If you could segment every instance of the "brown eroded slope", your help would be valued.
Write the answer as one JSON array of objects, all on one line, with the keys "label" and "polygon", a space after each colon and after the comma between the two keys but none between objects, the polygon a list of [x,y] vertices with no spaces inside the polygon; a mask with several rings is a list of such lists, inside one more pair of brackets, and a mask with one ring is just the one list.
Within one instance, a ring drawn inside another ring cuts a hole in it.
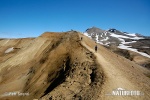
[{"label": "brown eroded slope", "polygon": [[[33,39],[17,40],[21,42],[17,43],[5,42],[8,40],[1,40],[0,43],[1,48],[0,73],[0,99],[17,100],[30,100],[34,99],[47,100],[94,100],[135,100],[133,99],[142,100],[148,100],[150,97],[150,78],[146,76],[150,75],[150,71],[122,57],[111,52],[107,49],[100,45],[98,45],[98,51],[96,54],[94,51],[95,42],[83,35],[78,32],[74,31],[68,31],[70,32],[58,33],[48,32],[43,34],[37,38]],[[105,95],[117,88],[123,88],[127,90],[139,90],[145,94],[142,96],[117,96]],[[29,93],[29,95],[23,96],[7,96],[3,94],[6,92],[16,92]],[[14,50],[7,53],[4,53],[11,47],[15,48]],[[83,40],[80,40],[82,36]],[[17,41],[16,39],[12,41]]]},{"label": "brown eroded slope", "polygon": [[[19,40],[22,44],[18,44],[13,43],[7,42],[3,40],[0,47],[5,49],[1,50],[2,58],[0,65],[0,99],[21,100],[25,100],[40,99],[38,98],[45,99],[50,99],[48,98],[57,99],[79,99],[81,98],[86,99],[91,98],[98,99],[101,89],[101,85],[103,82],[103,75],[102,71],[99,66],[96,62],[95,57],[91,52],[81,45],[79,36],[77,32],[71,31],[72,32],[60,33],[50,33],[48,32],[43,34],[39,37],[28,41]],[[3,94],[6,92],[14,92],[29,93],[29,95],[23,96],[7,96]],[[5,50],[9,49],[10,47],[14,47],[19,48],[8,53],[5,53]],[[16,41],[18,40],[13,40]]]}]

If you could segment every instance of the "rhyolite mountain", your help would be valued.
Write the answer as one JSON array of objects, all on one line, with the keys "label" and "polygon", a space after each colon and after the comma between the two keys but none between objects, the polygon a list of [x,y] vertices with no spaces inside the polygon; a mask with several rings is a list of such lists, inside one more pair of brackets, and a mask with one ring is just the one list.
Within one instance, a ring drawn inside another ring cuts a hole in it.
[{"label": "rhyolite mountain", "polygon": [[[122,32],[116,29],[112,28],[111,28],[107,30],[103,30],[99,28],[95,27],[91,27],[93,28],[88,28],[84,33],[84,34],[92,39],[96,42],[101,44],[110,49],[114,52],[123,56],[133,61],[134,61],[139,64],[148,68],[150,68],[150,37],[148,36],[144,36],[140,34],[136,33],[131,33],[133,34],[126,32]],[[140,60],[138,59],[146,59],[144,60]]]}]

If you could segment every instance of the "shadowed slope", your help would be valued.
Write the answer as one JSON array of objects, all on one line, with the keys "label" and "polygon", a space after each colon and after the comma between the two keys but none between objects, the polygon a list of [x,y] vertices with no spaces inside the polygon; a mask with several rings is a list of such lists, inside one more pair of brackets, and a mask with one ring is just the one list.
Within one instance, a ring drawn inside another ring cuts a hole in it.
[{"label": "shadowed slope", "polygon": [[[3,58],[7,60],[1,62],[0,67],[0,89],[1,87],[0,94],[2,99],[6,98],[11,100],[16,99],[26,99],[24,100],[36,98],[38,99],[41,98],[50,99],[48,98],[56,99],[60,99],[65,98],[63,99],[84,98],[98,98],[101,89],[100,88],[103,81],[103,76],[102,72],[99,68],[95,60],[95,56],[85,48],[81,45],[79,36],[77,32],[71,31],[64,33],[50,33],[48,32],[43,34],[37,38],[31,40],[29,44],[25,45],[22,44],[20,48],[17,52],[12,52],[7,53],[9,54],[4,54],[5,50],[2,52],[4,55]],[[7,91],[8,92],[16,92],[14,91],[25,93],[30,93],[26,96],[6,96],[3,94]],[[10,54],[15,53],[9,59],[5,56],[12,55]],[[4,45],[10,45],[7,43]],[[97,92],[97,94],[94,93]]]}]

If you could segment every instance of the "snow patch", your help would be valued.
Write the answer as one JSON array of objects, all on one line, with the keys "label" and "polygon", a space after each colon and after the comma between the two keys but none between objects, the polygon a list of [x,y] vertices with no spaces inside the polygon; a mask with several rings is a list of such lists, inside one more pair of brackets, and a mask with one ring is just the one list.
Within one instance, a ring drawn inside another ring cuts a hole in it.
[{"label": "snow patch", "polygon": [[9,53],[13,51],[14,49],[14,47],[10,47],[12,48],[8,48],[5,52],[5,53]]},{"label": "snow patch", "polygon": [[137,37],[130,38],[136,40],[143,39],[145,38],[139,37],[135,36]]},{"label": "snow patch", "polygon": [[86,32],[83,33],[84,35],[89,37],[88,33]]},{"label": "snow patch", "polygon": [[103,32],[105,33],[105,37],[107,33],[107,32],[108,31]]},{"label": "snow patch", "polygon": [[106,41],[110,38],[108,37],[105,38],[99,41]]},{"label": "snow patch", "polygon": [[86,32],[83,33],[83,34],[91,39],[91,36]]},{"label": "snow patch", "polygon": [[107,37],[103,40],[106,41],[110,38]]},{"label": "snow patch", "polygon": [[98,38],[98,34],[96,34],[96,41],[98,42],[99,41]]},{"label": "snow patch", "polygon": [[132,36],[136,37],[136,34],[128,34],[130,33],[127,34],[125,35]]},{"label": "snow patch", "polygon": [[144,56],[150,58],[150,55],[147,54],[142,52],[140,52],[136,49],[130,47],[132,46],[127,46],[123,44],[120,44],[118,47],[118,48],[123,49],[129,50],[135,52]]},{"label": "snow patch", "polygon": [[104,44],[107,46],[109,46],[110,42],[108,42]]},{"label": "snow patch", "polygon": [[142,37],[136,37],[138,36],[133,37],[129,37],[121,35],[113,34],[115,33],[110,33],[111,35],[110,36],[118,38],[119,38],[132,39],[136,40],[143,39]]},{"label": "snow patch", "polygon": [[96,42],[102,45],[105,45],[103,43],[99,41],[100,42]]},{"label": "snow patch", "polygon": [[129,39],[129,37],[121,35],[119,35],[111,33],[111,35],[110,36],[118,38],[124,38]]},{"label": "snow patch", "polygon": [[104,34],[102,32],[101,37],[104,37],[102,35]]}]

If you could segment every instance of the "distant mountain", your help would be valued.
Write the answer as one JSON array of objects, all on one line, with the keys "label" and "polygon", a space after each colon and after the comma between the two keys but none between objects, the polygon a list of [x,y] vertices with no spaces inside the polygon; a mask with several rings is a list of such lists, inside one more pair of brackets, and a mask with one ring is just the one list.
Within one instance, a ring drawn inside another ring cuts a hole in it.
[{"label": "distant mountain", "polygon": [[[130,52],[134,52],[143,56],[147,58],[150,58],[150,37],[146,36],[143,36],[139,34],[135,33],[122,32],[114,28],[111,28],[107,30],[103,30],[99,28],[95,27],[91,27],[93,28],[89,28],[84,32],[84,36],[85,35],[89,37],[98,43],[102,44],[103,45],[112,50],[113,47],[113,50],[115,46],[116,49],[112,51],[116,52],[116,50],[126,50]],[[133,58],[131,59],[130,57],[130,60],[134,60]],[[142,65],[145,63],[140,64]],[[150,63],[149,61],[148,63]]]}]

